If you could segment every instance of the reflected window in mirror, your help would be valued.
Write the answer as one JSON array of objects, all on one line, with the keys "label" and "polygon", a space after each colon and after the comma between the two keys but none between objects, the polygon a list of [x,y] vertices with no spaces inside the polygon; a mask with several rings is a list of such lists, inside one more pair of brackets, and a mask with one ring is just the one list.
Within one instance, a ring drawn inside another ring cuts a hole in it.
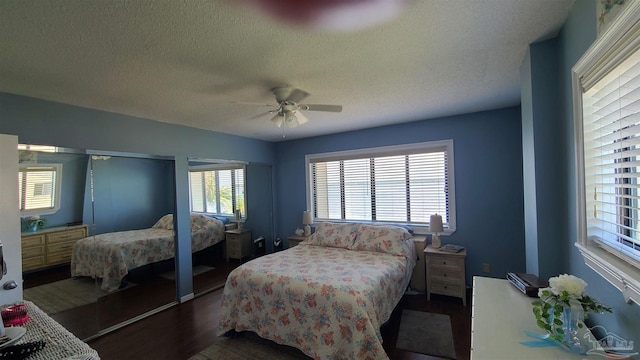
[{"label": "reflected window in mirror", "polygon": [[199,212],[229,217],[234,215],[234,210],[240,210],[243,218],[246,218],[246,198],[245,193],[246,173],[244,165],[230,164],[217,165],[207,164],[208,165],[191,166],[189,172],[190,194],[190,208],[192,212]]},{"label": "reflected window in mirror", "polygon": [[43,215],[56,213],[60,206],[60,193],[62,176],[62,164],[21,164],[19,170],[19,204],[22,217],[34,215]]}]

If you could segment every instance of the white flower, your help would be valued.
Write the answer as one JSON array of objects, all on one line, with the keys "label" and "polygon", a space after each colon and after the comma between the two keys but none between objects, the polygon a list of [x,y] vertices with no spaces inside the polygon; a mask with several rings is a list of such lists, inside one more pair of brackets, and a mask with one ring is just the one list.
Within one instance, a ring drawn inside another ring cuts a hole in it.
[{"label": "white flower", "polygon": [[36,216],[31,216],[29,220],[31,221],[35,221],[40,220],[40,216],[38,215],[34,215]]},{"label": "white flower", "polygon": [[585,293],[587,283],[581,279],[575,276],[566,274],[562,274],[557,277],[553,277],[549,279],[550,290],[556,295],[558,295],[565,291],[571,296],[575,298],[581,298]]}]

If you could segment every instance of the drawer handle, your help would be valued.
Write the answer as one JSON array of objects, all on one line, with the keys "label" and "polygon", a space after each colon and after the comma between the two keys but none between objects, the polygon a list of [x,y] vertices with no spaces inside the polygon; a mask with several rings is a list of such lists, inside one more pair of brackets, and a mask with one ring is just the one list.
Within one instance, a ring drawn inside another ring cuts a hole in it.
[{"label": "drawer handle", "polygon": [[445,277],[448,275],[446,273],[442,275]]},{"label": "drawer handle", "polygon": [[446,265],[446,261],[443,261],[443,265]]},{"label": "drawer handle", "polygon": [[445,284],[444,289],[447,289],[447,286]]}]

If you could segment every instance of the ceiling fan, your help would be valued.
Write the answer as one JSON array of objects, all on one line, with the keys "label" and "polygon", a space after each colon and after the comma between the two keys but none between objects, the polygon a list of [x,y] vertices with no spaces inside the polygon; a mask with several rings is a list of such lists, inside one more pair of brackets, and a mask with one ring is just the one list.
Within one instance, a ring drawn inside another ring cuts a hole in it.
[{"label": "ceiling fan", "polygon": [[268,104],[264,104],[268,106],[277,106],[277,109],[258,115],[259,116],[267,114],[274,114],[270,121],[280,128],[284,124],[291,129],[310,121],[301,111],[317,111],[342,112],[342,105],[299,104],[299,103],[311,94],[296,88],[285,86],[287,87],[277,87],[270,90],[276,99],[278,105]]}]

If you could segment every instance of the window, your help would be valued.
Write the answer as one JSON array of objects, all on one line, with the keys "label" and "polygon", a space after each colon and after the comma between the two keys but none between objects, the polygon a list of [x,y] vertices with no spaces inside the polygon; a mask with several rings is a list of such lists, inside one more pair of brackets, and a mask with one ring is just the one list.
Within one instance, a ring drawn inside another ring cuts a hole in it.
[{"label": "window", "polygon": [[230,166],[218,167],[207,166],[191,168],[189,174],[191,211],[230,216],[234,215],[234,210],[239,209],[244,217],[246,217],[245,182],[245,170],[244,166]]},{"label": "window", "polygon": [[453,140],[329,153],[308,155],[306,159],[308,166],[308,206],[313,212],[314,218],[320,221],[356,221],[407,224],[418,228],[428,226],[430,215],[437,213],[442,215],[446,234],[455,231],[455,213],[453,165]]},{"label": "window", "polygon": [[600,37],[574,67],[573,72],[578,178],[578,237],[576,245],[582,253],[586,264],[622,291],[626,300],[640,304],[640,192],[640,43],[640,6],[636,3],[629,3],[608,31]]},{"label": "window", "polygon": [[62,164],[33,164],[35,165],[21,166],[19,169],[19,204],[21,216],[38,215],[43,215],[55,213],[60,208],[60,192],[62,168]]}]

